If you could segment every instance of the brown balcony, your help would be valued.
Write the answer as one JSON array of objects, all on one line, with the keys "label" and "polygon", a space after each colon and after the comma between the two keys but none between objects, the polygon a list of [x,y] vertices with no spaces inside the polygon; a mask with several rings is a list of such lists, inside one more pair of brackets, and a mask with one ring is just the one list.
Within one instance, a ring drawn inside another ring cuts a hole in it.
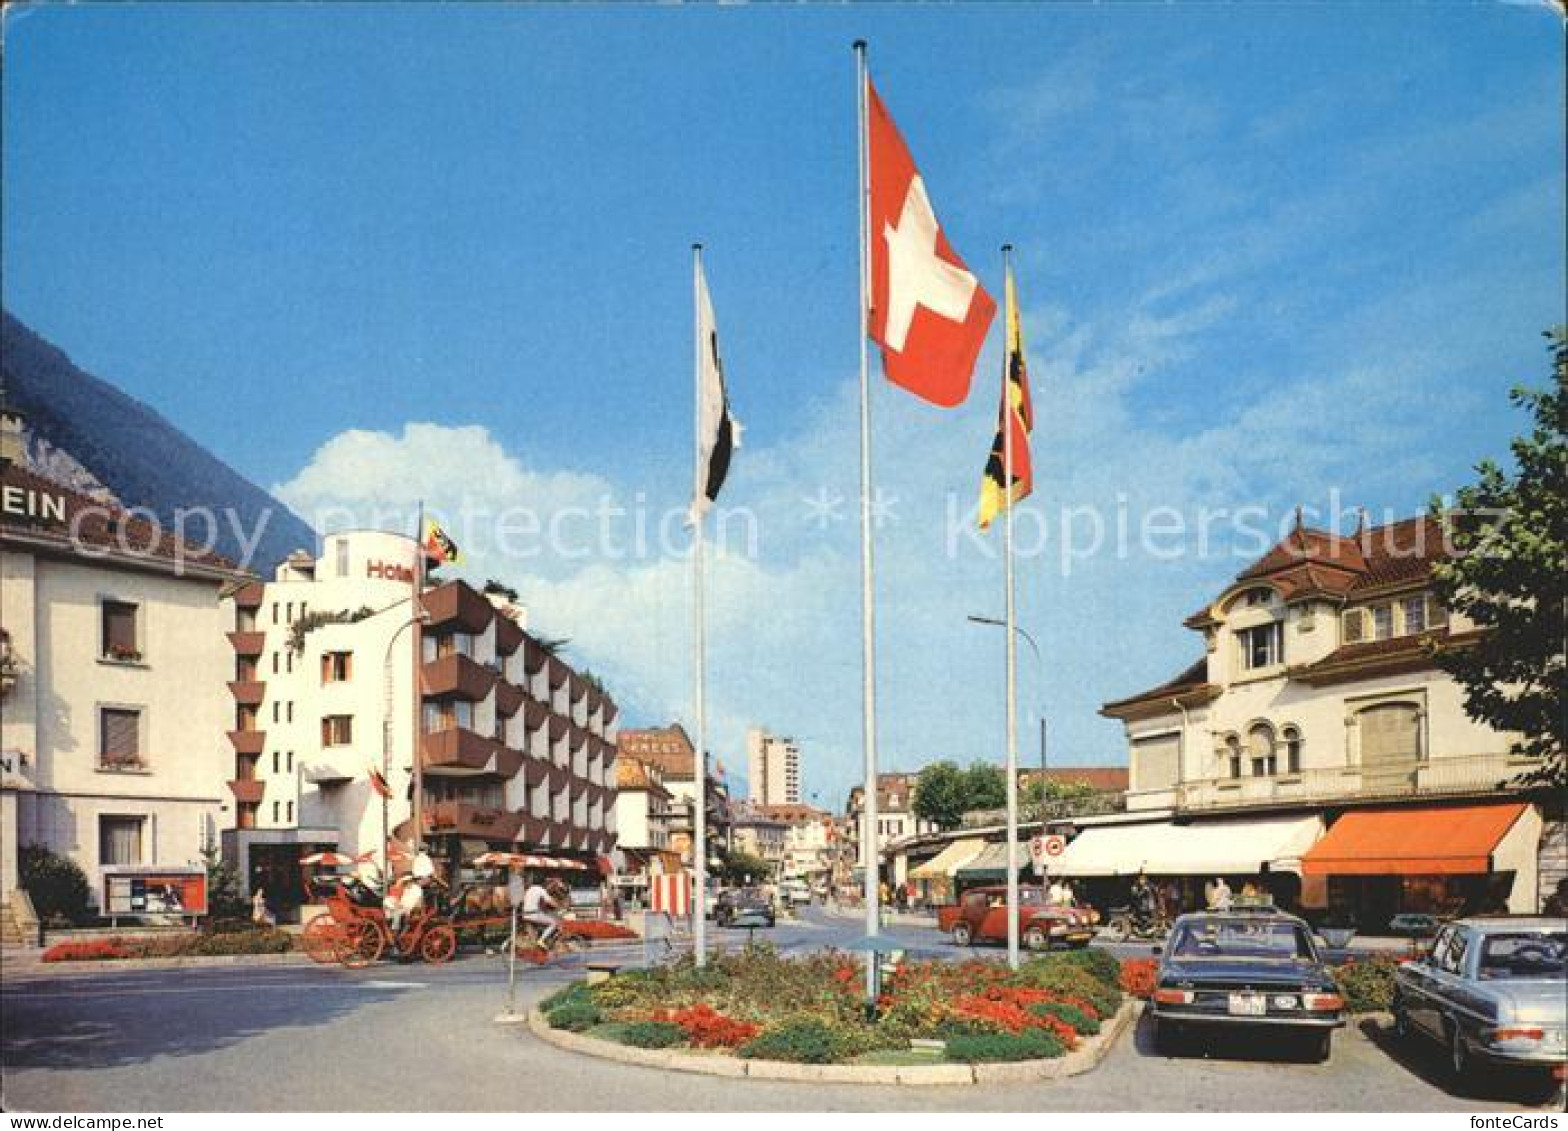
[{"label": "brown balcony", "polygon": [[228,686],[237,704],[248,706],[257,706],[262,702],[265,692],[265,681],[229,681]]},{"label": "brown balcony", "polygon": [[265,781],[254,779],[236,779],[228,782],[229,787],[233,793],[238,803],[255,805],[263,799],[265,789]]},{"label": "brown balcony", "polygon": [[265,644],[265,633],[257,631],[243,632],[228,632],[227,637],[237,655],[243,657],[258,657],[262,654]]},{"label": "brown balcony", "polygon": [[549,657],[539,642],[534,638],[525,634],[525,643],[524,664],[527,674],[535,675],[544,667]]},{"label": "brown balcony", "polygon": [[531,817],[524,817],[517,838],[522,844],[537,846],[543,846],[549,831],[549,822],[545,820]]},{"label": "brown balcony", "polygon": [[612,699],[606,694],[605,701],[604,725],[607,727],[613,722],[619,713],[619,709]]},{"label": "brown balcony", "polygon": [[258,756],[263,753],[265,744],[266,732],[262,730],[232,730],[227,733],[236,754],[252,756]]},{"label": "brown balcony", "polygon": [[524,641],[524,632],[513,620],[505,616],[498,616],[496,620],[496,648],[499,655],[506,656],[511,656]]},{"label": "brown balcony", "polygon": [[549,660],[549,685],[552,690],[558,689],[566,683],[571,676],[571,669],[563,662],[552,656]]},{"label": "brown balcony", "polygon": [[564,716],[552,713],[549,717],[549,736],[552,743],[558,740],[570,729],[570,721]]},{"label": "brown balcony", "polygon": [[530,696],[525,701],[525,712],[524,716],[526,729],[530,731],[536,730],[543,725],[549,714],[547,705]]},{"label": "brown balcony", "polygon": [[423,735],[424,770],[435,776],[471,776],[490,775],[506,779],[515,774],[522,761],[522,754],[466,728],[454,727]]},{"label": "brown balcony", "polygon": [[440,801],[425,810],[426,823],[432,833],[468,836],[489,841],[514,839],[525,815],[466,802]]},{"label": "brown balcony", "polygon": [[510,717],[516,714],[523,703],[525,696],[524,691],[505,679],[498,679],[495,685],[496,695],[496,709],[504,717]]},{"label": "brown balcony", "polygon": [[425,696],[431,698],[453,698],[477,702],[486,698],[496,681],[496,673],[491,669],[462,654],[450,654],[422,664],[422,677]]},{"label": "brown balcony", "polygon": [[536,788],[548,780],[552,768],[547,761],[534,758],[525,758],[523,764],[525,775],[525,782],[529,788]]},{"label": "brown balcony", "polygon": [[237,607],[243,609],[258,609],[262,604],[265,586],[260,582],[251,582],[238,589],[233,596]]},{"label": "brown balcony", "polygon": [[481,595],[463,582],[453,581],[427,591],[422,595],[422,604],[429,617],[428,628],[432,630],[458,630],[471,633],[483,632],[496,614],[493,606]]}]

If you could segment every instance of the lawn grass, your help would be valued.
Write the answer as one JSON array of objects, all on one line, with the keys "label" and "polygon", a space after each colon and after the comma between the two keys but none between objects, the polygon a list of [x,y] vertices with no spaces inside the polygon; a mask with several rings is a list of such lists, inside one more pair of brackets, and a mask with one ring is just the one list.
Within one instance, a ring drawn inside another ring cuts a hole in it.
[{"label": "lawn grass", "polygon": [[943,1064],[948,1063],[942,1051],[935,1049],[881,1049],[868,1052],[852,1059],[848,1063],[860,1065],[891,1066],[917,1066]]}]

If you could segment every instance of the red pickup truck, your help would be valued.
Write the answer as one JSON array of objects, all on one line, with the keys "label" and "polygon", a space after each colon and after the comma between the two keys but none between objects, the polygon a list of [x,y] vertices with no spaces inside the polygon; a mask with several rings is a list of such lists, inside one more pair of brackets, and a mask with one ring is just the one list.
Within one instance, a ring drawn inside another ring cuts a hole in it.
[{"label": "red pickup truck", "polygon": [[[1090,908],[1049,904],[1043,889],[1038,886],[1020,885],[1018,917],[1020,941],[1030,950],[1043,951],[1055,946],[1084,947],[1093,939],[1098,915]],[[1007,941],[1006,886],[999,885],[969,889],[958,903],[937,908],[938,929],[949,934],[957,945],[967,946],[977,941]]]}]

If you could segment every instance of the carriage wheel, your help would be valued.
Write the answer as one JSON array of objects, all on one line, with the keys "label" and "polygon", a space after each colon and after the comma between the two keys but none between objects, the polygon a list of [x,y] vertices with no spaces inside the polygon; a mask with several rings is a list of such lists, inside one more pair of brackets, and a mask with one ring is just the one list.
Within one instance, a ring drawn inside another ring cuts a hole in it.
[{"label": "carriage wheel", "polygon": [[384,950],[386,941],[384,934],[374,922],[361,920],[344,926],[337,952],[338,961],[347,968],[356,969],[370,966],[380,959]]},{"label": "carriage wheel", "polygon": [[420,955],[425,962],[431,964],[443,964],[452,958],[457,948],[457,937],[452,927],[444,923],[428,929],[423,933],[420,944]]},{"label": "carriage wheel", "polygon": [[337,960],[337,945],[342,933],[341,928],[329,910],[316,914],[305,925],[300,936],[300,949],[314,962],[328,964]]}]

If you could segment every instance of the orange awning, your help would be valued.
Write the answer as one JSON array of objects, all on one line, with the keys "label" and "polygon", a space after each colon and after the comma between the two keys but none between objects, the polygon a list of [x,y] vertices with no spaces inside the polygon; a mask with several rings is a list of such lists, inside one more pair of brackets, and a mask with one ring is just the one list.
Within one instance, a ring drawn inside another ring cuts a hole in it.
[{"label": "orange awning", "polygon": [[1429,875],[1484,874],[1491,871],[1491,853],[1527,807],[1522,803],[1483,806],[1406,808],[1352,811],[1340,817],[1302,860],[1304,875]]}]

